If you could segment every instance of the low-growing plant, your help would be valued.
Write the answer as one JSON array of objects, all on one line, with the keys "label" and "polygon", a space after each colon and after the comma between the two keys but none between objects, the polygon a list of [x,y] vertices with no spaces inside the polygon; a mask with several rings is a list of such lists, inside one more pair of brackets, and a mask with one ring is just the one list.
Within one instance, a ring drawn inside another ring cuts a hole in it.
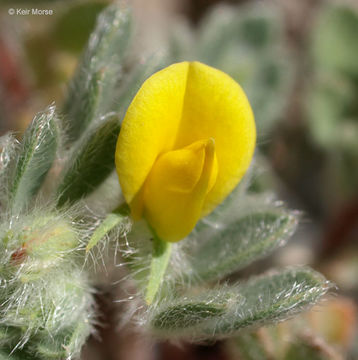
[{"label": "low-growing plant", "polygon": [[[64,106],[59,112],[53,104],[36,115],[19,143],[11,134],[1,137],[0,171],[1,187],[0,263],[1,268],[0,359],[77,359],[88,336],[95,331],[96,309],[94,298],[95,283],[91,280],[89,262],[98,261],[114,244],[122,265],[126,267],[128,275],[118,281],[137,290],[127,301],[131,308],[130,321],[157,339],[200,341],[233,337],[243,330],[284,320],[316,303],[331,286],[320,274],[309,268],[299,266],[272,270],[262,275],[239,281],[229,280],[228,276],[271,253],[286,242],[297,227],[299,215],[276,202],[267,194],[255,194],[248,191],[249,174],[237,185],[249,166],[255,145],[255,128],[250,106],[243,91],[229,76],[204,64],[185,62],[168,67],[152,76],[141,88],[127,111],[128,105],[144,79],[166,63],[164,58],[160,65],[151,58],[139,63],[132,47],[132,20],[128,7],[113,5],[102,12],[70,85]],[[172,128],[175,121],[182,126],[180,136]],[[115,157],[121,188],[115,179]],[[160,156],[164,148],[168,157]]]}]

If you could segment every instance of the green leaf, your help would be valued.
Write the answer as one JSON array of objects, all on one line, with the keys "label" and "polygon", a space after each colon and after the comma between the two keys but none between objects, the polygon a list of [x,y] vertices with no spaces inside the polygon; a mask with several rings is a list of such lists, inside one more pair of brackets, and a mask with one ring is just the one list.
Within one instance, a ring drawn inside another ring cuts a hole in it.
[{"label": "green leaf", "polygon": [[[244,328],[276,323],[302,311],[317,302],[329,289],[329,285],[321,275],[308,268],[290,268],[285,270],[251,278],[248,282],[231,286],[225,285],[209,291],[205,291],[196,297],[183,296],[173,300],[166,300],[151,309],[151,313],[148,320],[153,331],[160,338],[184,338],[192,340],[218,339],[231,336]],[[206,300],[197,301],[201,298]]]},{"label": "green leaf", "polygon": [[162,240],[153,232],[153,249],[148,282],[145,295],[145,299],[148,305],[152,303],[164,279],[164,277],[169,261],[171,253],[172,245],[171,243]]},{"label": "green leaf", "polygon": [[25,133],[22,141],[14,171],[10,179],[10,204],[14,211],[20,211],[29,204],[32,198],[38,191],[47,173],[51,167],[55,158],[57,149],[59,134],[56,121],[55,106],[50,106],[45,111],[40,113],[35,117]]},{"label": "green leaf", "polygon": [[122,70],[122,63],[127,53],[131,36],[131,18],[129,9],[124,6],[118,6],[112,5],[103,11],[98,19],[96,29],[92,34],[82,60],[72,81],[69,88],[67,99],[64,106],[64,112],[66,116],[64,119],[68,135],[68,142],[73,141],[80,137],[87,128],[94,120],[98,120],[102,116],[111,111],[117,100],[116,89],[121,78]]},{"label": "green leaf", "polygon": [[190,295],[180,298],[171,300],[171,299],[162,300],[149,309],[151,313],[150,324],[155,334],[164,336],[173,334],[177,335],[183,335],[198,328],[202,324],[209,320],[214,319],[225,313],[232,302],[236,302],[240,301],[240,297],[237,292],[233,293],[230,288],[224,287],[205,291],[199,295]]},{"label": "green leaf", "polygon": [[238,218],[236,221],[228,224],[219,225],[219,229],[213,229],[198,237],[201,239],[195,249],[191,249],[188,259],[188,270],[181,275],[190,282],[200,282],[217,280],[234,272],[246,266],[256,260],[265,256],[280,246],[284,244],[294,231],[297,225],[297,218],[292,214],[286,211],[274,208],[250,213]]},{"label": "green leaf", "polygon": [[6,134],[0,137],[0,175],[1,177],[5,176],[9,166],[13,160],[15,156],[17,147],[17,142],[15,138],[12,134]]},{"label": "green leaf", "polygon": [[[336,76],[317,77],[316,81],[310,88],[306,98],[307,104],[306,106],[309,119],[308,124],[310,128],[312,136],[317,143],[329,150],[333,148],[348,147],[349,142],[344,139],[342,135],[346,132],[346,126],[350,119],[353,107],[356,102],[354,98],[356,91],[351,82],[340,75]],[[352,143],[356,144],[356,136],[354,136],[354,127],[352,127]]]},{"label": "green leaf", "polygon": [[73,149],[68,165],[64,170],[61,183],[58,188],[58,206],[62,206],[66,204],[71,204],[79,200],[89,194],[101,184],[114,169],[115,146],[120,129],[120,125],[118,117],[113,114],[106,115],[107,120],[103,120],[97,127],[93,127],[79,145]]},{"label": "green leaf", "polygon": [[215,328],[209,327],[205,330],[210,334],[217,336],[225,336],[243,328],[251,326],[259,326],[278,322],[302,311],[308,307],[316,303],[329,289],[329,285],[322,275],[308,268],[293,268],[253,278],[246,283],[237,286],[237,290],[245,299],[243,304],[232,308],[232,311],[225,314],[219,322],[215,324]]},{"label": "green leaf", "polygon": [[14,166],[16,165],[14,160],[17,154],[18,147],[18,143],[15,138],[12,134],[6,134],[0,137],[0,185],[1,183],[0,190],[0,202],[2,206],[6,204],[8,195],[9,176],[10,176]]},{"label": "green leaf", "polygon": [[357,40],[358,26],[358,12],[352,7],[341,5],[334,5],[328,4],[319,14],[317,23],[313,30],[312,51],[314,59],[318,67],[326,69],[335,70],[353,76],[358,76],[358,65],[357,61],[358,55],[358,44]]}]

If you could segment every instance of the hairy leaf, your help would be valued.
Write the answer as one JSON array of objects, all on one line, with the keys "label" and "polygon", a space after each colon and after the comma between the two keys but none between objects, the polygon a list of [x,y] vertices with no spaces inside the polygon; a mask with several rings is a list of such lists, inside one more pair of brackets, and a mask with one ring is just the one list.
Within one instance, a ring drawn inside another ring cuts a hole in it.
[{"label": "hairy leaf", "polygon": [[205,330],[210,334],[218,336],[225,336],[243,328],[251,326],[259,326],[265,324],[271,324],[281,320],[285,320],[292,315],[301,311],[317,302],[321,296],[325,294],[329,288],[327,282],[322,275],[308,268],[291,268],[284,271],[266,275],[251,279],[246,284],[238,285],[237,290],[245,299],[244,303],[236,308],[232,313],[228,313],[216,324],[213,330],[210,326]]},{"label": "hairy leaf", "polygon": [[10,200],[10,205],[14,211],[21,211],[30,201],[37,192],[42,184],[45,176],[51,167],[55,158],[58,143],[59,133],[56,122],[55,107],[51,106],[46,110],[36,115],[32,122],[26,131],[23,138],[13,173],[10,179],[10,186],[9,190]]},{"label": "hairy leaf", "polygon": [[153,311],[150,321],[151,326],[156,334],[169,335],[174,332],[177,335],[181,335],[185,336],[186,332],[195,331],[201,325],[209,320],[224,314],[232,302],[240,302],[240,297],[237,292],[233,292],[228,287],[224,286],[225,287],[205,291],[199,295],[191,295],[172,300],[162,299],[157,309],[154,305],[151,310]]},{"label": "hairy leaf", "polygon": [[124,6],[118,6],[112,5],[103,11],[98,19],[97,26],[90,38],[87,49],[70,86],[66,102],[64,107],[66,127],[68,135],[68,141],[73,141],[80,137],[91,123],[112,110],[111,106],[117,99],[115,89],[121,77],[121,72],[122,62],[125,56],[130,42],[131,24],[131,18],[129,9]]},{"label": "hairy leaf", "polygon": [[253,278],[247,282],[238,285],[218,287],[214,290],[205,291],[196,297],[183,296],[173,300],[164,300],[157,308],[153,308],[149,321],[154,333],[160,338],[184,338],[192,340],[216,339],[231,336],[240,330],[249,327],[271,324],[284,320],[314,304],[327,292],[329,286],[324,278],[319,274],[308,268],[290,268],[285,270]]},{"label": "hairy leaf", "polygon": [[120,126],[117,116],[108,113],[106,121],[101,122],[98,126],[93,128],[77,147],[75,147],[68,165],[64,170],[62,180],[58,188],[58,206],[62,206],[67,203],[71,204],[92,192],[95,188],[101,184],[114,169],[114,162],[115,148]]},{"label": "hairy leaf", "polygon": [[283,210],[273,208],[254,212],[238,218],[237,220],[222,227],[205,234],[206,238],[200,238],[194,251],[192,251],[188,260],[189,264],[188,269],[182,275],[191,281],[196,282],[210,281],[217,280],[244,267],[256,260],[265,256],[281,245],[283,245],[292,234],[296,227],[297,223],[297,218],[292,214]]}]

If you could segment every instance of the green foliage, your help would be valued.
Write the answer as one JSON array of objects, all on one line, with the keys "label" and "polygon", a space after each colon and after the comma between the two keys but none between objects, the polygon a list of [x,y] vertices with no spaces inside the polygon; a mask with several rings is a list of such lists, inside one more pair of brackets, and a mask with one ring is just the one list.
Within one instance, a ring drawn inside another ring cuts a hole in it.
[{"label": "green foliage", "polygon": [[76,73],[70,85],[64,108],[65,117],[64,118],[66,130],[67,128],[68,141],[73,141],[79,138],[91,123],[95,121],[100,121],[100,118],[110,112],[116,101],[116,90],[122,75],[122,62],[127,52],[130,43],[131,33],[131,16],[128,8],[112,6],[104,10],[98,19],[96,28],[91,36],[86,50],[80,63]]},{"label": "green foliage", "polygon": [[339,75],[333,76],[324,78],[323,76],[317,78],[317,82],[313,84],[310,93],[310,97],[307,98],[307,109],[310,121],[310,125],[311,133],[318,144],[328,149],[331,147],[354,150],[356,146],[356,135],[358,135],[358,124],[351,116],[354,104],[356,91],[354,84]]},{"label": "green foliage", "polygon": [[358,55],[358,47],[356,39],[356,34],[358,30],[358,12],[348,7],[328,5],[322,9],[319,15],[313,32],[310,51],[312,55],[312,61],[314,76],[307,99],[307,109],[309,117],[309,124],[315,139],[319,144],[327,149],[331,147],[351,151],[357,151],[358,121],[357,103],[358,85],[358,67],[356,59]]},{"label": "green foliage", "polygon": [[[21,346],[26,343],[35,343],[37,347],[44,349],[47,338],[47,343],[54,342],[62,349],[62,353],[66,353],[66,357],[70,358],[79,352],[91,329],[92,305],[91,293],[84,275],[77,270],[71,270],[64,261],[61,268],[47,270],[40,276],[32,276],[28,269],[18,268],[17,272],[15,267],[21,264],[19,260],[11,265],[14,269],[9,272],[9,276],[6,280],[9,284],[1,295],[1,302],[3,306],[1,312],[1,323],[4,328],[1,341],[3,345],[14,346]],[[40,358],[46,359],[44,352],[37,349]],[[62,354],[55,358],[62,359]],[[24,277],[21,272],[25,272]]]},{"label": "green foliage", "polygon": [[245,299],[243,306],[238,309],[239,313],[235,322],[231,322],[229,317],[220,324],[218,332],[226,334],[244,327],[265,323],[265,324],[278,321],[298,312],[307,306],[309,306],[316,302],[328,289],[327,283],[323,276],[307,268],[295,268],[251,279],[245,284],[238,287],[238,291]]},{"label": "green foliage", "polygon": [[357,78],[358,74],[358,65],[356,60],[358,55],[358,45],[357,41],[358,25],[358,13],[352,8],[342,5],[327,5],[320,13],[313,33],[312,48],[312,52],[315,63],[321,68],[330,71],[337,71]]},{"label": "green foliage", "polygon": [[202,293],[198,296],[187,296],[182,299],[180,298],[170,302],[162,302],[159,307],[155,312],[151,321],[151,325],[155,331],[166,333],[167,332],[176,332],[177,336],[181,331],[183,336],[190,329],[194,329],[209,320],[214,319],[223,314],[224,314],[228,307],[229,302],[238,301],[239,296],[235,297],[228,292],[221,291],[219,290],[212,290]]},{"label": "green foliage", "polygon": [[51,106],[45,111],[36,116],[27,130],[24,135],[19,153],[17,157],[13,172],[9,177],[9,202],[14,212],[18,212],[28,205],[32,198],[38,191],[47,173],[51,167],[55,158],[58,143],[59,133],[55,112],[55,107]]},{"label": "green foliage", "polygon": [[79,200],[89,194],[101,184],[114,169],[114,159],[116,142],[120,128],[119,118],[114,114],[108,114],[96,127],[92,127],[86,134],[86,135],[73,149],[66,167],[64,169],[61,182],[57,190],[58,194],[58,206],[62,206],[65,204],[71,204]]},{"label": "green foliage", "polygon": [[[72,83],[64,109],[64,114],[60,119],[56,117],[54,105],[36,116],[19,145],[10,134],[0,138],[1,213],[0,218],[0,269],[1,275],[0,342],[2,349],[1,357],[17,359],[71,359],[78,358],[81,348],[93,329],[94,313],[92,291],[87,272],[83,268],[87,258],[84,250],[85,244],[90,238],[92,246],[96,244],[113,229],[124,229],[128,213],[119,212],[120,221],[107,218],[102,224],[103,213],[88,214],[87,208],[75,203],[99,188],[114,168],[114,154],[116,141],[120,128],[119,114],[111,110],[127,106],[134,90],[152,68],[145,63],[140,66],[133,66],[133,71],[128,71],[128,76],[121,77],[130,42],[131,20],[129,10],[122,6],[112,6],[102,12]],[[69,23],[59,23],[58,26],[71,27],[72,17],[64,17]],[[65,136],[59,131],[61,119],[64,121]],[[128,91],[118,85],[121,78]],[[90,21],[99,8],[91,8],[92,13]],[[41,199],[34,197],[41,188]],[[46,174],[50,175],[47,183],[43,181]],[[101,225],[94,232],[94,224]],[[66,142],[65,147],[58,147]],[[48,173],[53,165],[53,172]]]},{"label": "green foliage", "polygon": [[174,300],[167,300],[163,299],[157,308],[153,309],[149,320],[154,332],[159,336],[165,338],[181,337],[193,340],[224,337],[231,336],[243,328],[273,323],[287,318],[316,302],[328,289],[327,281],[320,275],[308,268],[292,268],[250,279],[245,283],[232,286],[225,285],[214,290],[204,291],[197,297],[184,295]]},{"label": "green foliage", "polygon": [[[10,135],[0,138],[1,213],[0,218],[0,304],[0,359],[76,359],[93,328],[95,315],[89,269],[85,266],[89,257],[105,261],[112,239],[116,241],[114,255],[129,274],[121,279],[126,294],[126,279],[132,279],[131,290],[136,284],[137,294],[130,296],[132,310],[122,318],[130,318],[134,313],[138,324],[159,338],[201,340],[231,337],[242,329],[274,323],[283,320],[317,302],[330,287],[322,276],[308,268],[293,268],[278,270],[234,284],[226,282],[228,276],[269,254],[287,241],[299,222],[297,215],[272,202],[265,194],[250,194],[247,179],[211,214],[200,221],[191,235],[180,243],[168,244],[155,237],[144,221],[134,223],[133,228],[129,233],[129,208],[124,204],[113,211],[87,207],[81,200],[90,195],[103,202],[99,187],[112,195],[113,189],[106,181],[114,169],[115,145],[124,113],[138,86],[161,64],[155,57],[136,63],[138,58],[131,47],[131,14],[125,6],[112,5],[102,12],[70,86],[63,110],[64,140],[53,106],[36,116],[19,146]],[[196,57],[225,71],[241,82],[251,98],[260,129],[270,129],[278,117],[288,88],[289,69],[281,48],[282,35],[277,14],[265,10],[259,15],[250,9],[217,9],[203,21],[197,33]],[[83,6],[89,11],[86,26],[86,32],[93,24],[94,15],[102,5],[96,2],[88,8],[83,4],[76,6],[58,23],[56,32],[73,27]],[[74,51],[79,49],[72,44],[63,42],[62,33],[57,40],[64,48]],[[71,38],[78,47],[87,35],[79,32],[80,39]],[[178,58],[190,50],[182,48],[174,55]],[[44,187],[44,180],[46,174],[50,177]],[[42,199],[34,196],[41,190]]]},{"label": "green foliage", "polygon": [[171,276],[179,283],[198,284],[205,282],[219,280],[241,269],[255,261],[268,255],[279,247],[283,246],[296,229],[298,222],[298,214],[287,210],[278,203],[273,203],[271,194],[251,194],[248,187],[250,179],[247,175],[229,197],[208,216],[200,221],[193,232],[183,244],[178,244],[181,260],[186,264],[173,271]]},{"label": "green foliage", "polygon": [[347,5],[339,5],[327,4],[322,6],[318,14],[313,30],[310,45],[312,79],[308,82],[306,101],[307,125],[313,140],[321,149],[325,153],[326,157],[324,178],[328,179],[327,187],[330,194],[335,193],[339,199],[348,197],[355,193],[358,179],[358,173],[352,164],[356,164],[358,160],[358,106],[358,67],[357,63],[358,51],[356,36],[358,29],[358,13],[356,9]]},{"label": "green foliage", "polygon": [[[209,284],[220,280],[270,253],[279,246],[284,244],[294,231],[298,220],[296,215],[274,204],[264,195],[247,195],[247,185],[244,181],[225,202],[210,215],[199,223],[194,231],[186,240],[172,246],[172,253],[166,273],[162,275],[161,285],[153,303],[149,305],[147,313],[141,321],[145,321],[157,337],[168,339],[186,338],[193,341],[231,336],[241,329],[275,323],[285,319],[317,302],[319,298],[325,294],[329,286],[322,276],[308,268],[291,268],[275,272],[234,285],[217,285],[212,288]],[[145,286],[153,280],[149,270],[152,265],[150,240],[152,235],[149,229],[144,226],[135,223],[122,248],[122,252],[133,277],[136,281],[141,292],[145,293]]]},{"label": "green foliage", "polygon": [[296,227],[297,219],[288,212],[273,209],[271,210],[254,212],[239,218],[225,227],[220,231],[212,230],[212,235],[207,235],[205,241],[199,243],[191,254],[189,259],[190,267],[190,273],[182,275],[195,279],[192,281],[210,281],[219,279],[233,272],[238,270],[271,252],[279,246],[284,244],[287,238],[290,237]]},{"label": "green foliage", "polygon": [[17,153],[18,147],[17,141],[15,140],[14,136],[10,134],[7,134],[0,137],[0,195],[0,202],[1,206],[5,206],[8,201],[8,189],[7,187],[9,183],[8,180],[9,175],[10,175],[16,161],[15,157]]},{"label": "green foliage", "polygon": [[[3,271],[10,272],[10,276],[17,278],[24,283],[42,276],[52,269],[62,266],[67,257],[78,248],[80,244],[76,230],[72,227],[70,218],[66,217],[62,214],[56,214],[49,211],[37,211],[30,215],[23,215],[18,219],[13,219],[9,227],[2,223],[0,230],[0,236],[1,240],[0,249],[4,252],[2,260]],[[18,266],[21,265],[21,272]]]}]

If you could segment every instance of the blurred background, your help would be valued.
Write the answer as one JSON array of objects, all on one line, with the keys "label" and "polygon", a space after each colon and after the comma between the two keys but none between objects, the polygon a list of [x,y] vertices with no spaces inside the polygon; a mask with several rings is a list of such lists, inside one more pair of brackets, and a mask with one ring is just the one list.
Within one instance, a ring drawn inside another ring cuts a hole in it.
[{"label": "blurred background", "polygon": [[[112,293],[99,298],[103,327],[99,327],[99,336],[91,339],[83,354],[83,359],[139,359],[258,359],[358,359],[357,307],[358,301],[358,2],[354,0],[339,1],[307,0],[224,1],[213,0],[127,0],[128,5],[133,8],[135,23],[134,51],[140,59],[159,55],[164,63],[195,59],[223,70],[239,82],[246,92],[254,110],[258,129],[258,147],[251,190],[257,192],[272,190],[291,208],[302,212],[301,225],[289,244],[273,256],[245,272],[257,272],[268,267],[295,264],[307,264],[320,271],[337,286],[336,294],[308,313],[274,327],[255,330],[228,341],[198,346],[184,344],[180,347],[168,344],[153,344],[150,339],[129,329],[117,330],[113,314],[119,310],[111,303],[116,298]],[[73,73],[100,11],[112,1],[108,0],[37,1],[0,0],[0,136],[11,130],[20,136],[35,114],[52,102],[61,105],[66,93],[66,86]],[[20,15],[16,10],[34,8],[52,10],[52,15]]]}]

